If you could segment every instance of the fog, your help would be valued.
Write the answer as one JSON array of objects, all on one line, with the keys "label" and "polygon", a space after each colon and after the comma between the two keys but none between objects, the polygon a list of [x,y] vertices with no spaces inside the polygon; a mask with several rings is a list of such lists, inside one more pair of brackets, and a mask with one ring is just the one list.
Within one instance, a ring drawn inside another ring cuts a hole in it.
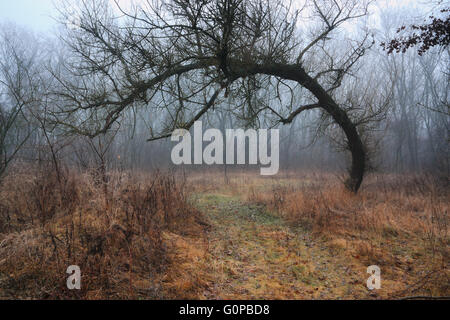
[{"label": "fog", "polygon": [[[32,1],[0,1],[0,299],[177,299],[174,304],[163,304],[163,312],[169,316],[249,314],[278,316],[287,309],[259,299],[449,299],[449,280],[449,98],[450,8],[446,1],[294,0],[86,0]],[[218,309],[197,307],[205,300],[228,300],[244,299],[248,302]],[[305,306],[294,304],[296,313]]]},{"label": "fog", "polygon": [[[202,74],[191,74],[187,77],[180,77],[161,90],[149,91],[148,95],[122,109],[105,130],[103,111],[86,108],[75,109],[73,104],[89,103],[87,93],[95,100],[99,94],[121,94],[107,87],[122,86],[124,71],[112,64],[99,67],[108,69],[109,84],[101,75],[88,75],[94,64],[86,55],[90,52],[99,65],[102,53],[96,50],[93,42],[81,34],[97,19],[107,19],[108,14],[117,17],[118,25],[126,26],[139,10],[129,3],[109,3],[111,12],[102,14],[103,6],[89,7],[88,2],[78,7],[72,2],[16,2],[2,2],[1,55],[1,104],[3,113],[18,111],[8,130],[4,127],[4,159],[14,154],[14,161],[36,162],[61,160],[68,165],[84,169],[92,167],[151,169],[172,166],[170,156],[174,143],[168,138],[151,142],[160,132],[168,136],[175,114],[185,120],[207,101],[208,89],[201,95],[193,95],[194,89],[202,86]],[[357,126],[367,152],[368,170],[383,172],[430,172],[445,176],[449,173],[448,142],[449,50],[444,47],[433,47],[420,57],[415,49],[389,55],[379,44],[394,38],[398,28],[405,24],[423,20],[438,4],[384,1],[370,4],[360,17],[343,24],[339,31],[333,31],[304,57],[306,69],[313,74],[332,75],[323,82],[338,80],[329,70],[339,63],[348,68],[333,92],[333,96]],[[300,114],[289,121],[282,121],[296,105],[307,104],[313,101],[311,95],[302,87],[290,80],[273,83],[273,79],[249,77],[239,85],[231,84],[224,97],[214,102],[215,106],[202,115],[204,126],[222,130],[237,128],[280,128],[280,169],[315,169],[329,171],[349,170],[349,159],[342,131],[324,111],[316,108]],[[313,36],[322,23],[314,20],[313,8],[306,5],[300,15],[308,24],[301,24],[284,42],[299,38],[300,44]],[[168,92],[177,85],[186,98],[191,91],[192,97],[184,100]],[[122,45],[105,26],[106,38],[115,46]],[[72,24],[80,19],[86,24],[81,28]],[[139,2],[144,11],[150,4]],[[149,71],[141,71],[139,79]],[[130,17],[120,10],[129,10]],[[199,169],[192,166],[183,166],[187,169]],[[127,59],[134,59],[132,51]],[[97,16],[87,16],[88,11]],[[72,15],[81,15],[74,20]],[[244,166],[249,169],[258,167]]]}]

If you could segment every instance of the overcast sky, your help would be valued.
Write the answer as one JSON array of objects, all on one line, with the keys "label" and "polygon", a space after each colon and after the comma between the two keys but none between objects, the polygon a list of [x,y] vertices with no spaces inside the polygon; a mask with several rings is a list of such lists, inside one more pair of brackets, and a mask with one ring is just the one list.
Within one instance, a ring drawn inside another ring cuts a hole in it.
[{"label": "overcast sky", "polygon": [[48,31],[56,22],[50,17],[55,15],[53,4],[53,0],[0,0],[0,21],[4,22],[8,21],[13,22],[19,25],[23,25],[31,28],[37,31]]},{"label": "overcast sky", "polygon": [[[54,8],[54,4],[61,0],[0,0],[0,23],[7,21],[17,23],[15,24],[26,26],[38,32],[46,32],[51,30],[56,24],[55,17],[57,16],[57,12]],[[377,0],[381,7],[391,7],[403,6],[414,7],[425,2],[422,0]],[[130,2],[133,0],[119,0],[123,5]]]}]

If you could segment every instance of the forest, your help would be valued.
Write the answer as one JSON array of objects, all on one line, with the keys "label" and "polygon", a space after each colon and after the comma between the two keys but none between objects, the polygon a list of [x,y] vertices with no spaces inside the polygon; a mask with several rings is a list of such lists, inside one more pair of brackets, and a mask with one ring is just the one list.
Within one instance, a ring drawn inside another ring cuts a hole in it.
[{"label": "forest", "polygon": [[[0,17],[0,299],[137,299],[156,300],[179,299],[205,300],[404,299],[441,299],[450,297],[449,179],[450,7],[446,1],[371,0],[58,0],[51,9],[53,28],[46,33]],[[73,270],[81,271],[81,280],[70,281]],[[371,283],[372,271],[374,265],[380,276]]]}]

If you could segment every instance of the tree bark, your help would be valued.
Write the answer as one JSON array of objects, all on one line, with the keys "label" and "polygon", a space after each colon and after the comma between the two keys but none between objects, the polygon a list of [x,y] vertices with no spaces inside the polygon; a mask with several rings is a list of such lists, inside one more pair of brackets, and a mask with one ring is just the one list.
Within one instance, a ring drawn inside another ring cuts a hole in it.
[{"label": "tree bark", "polygon": [[356,194],[362,183],[366,167],[366,154],[365,149],[356,127],[352,122],[345,111],[339,106],[325,89],[314,79],[308,75],[301,65],[295,64],[269,64],[265,65],[251,64],[232,61],[230,64],[234,76],[241,77],[258,74],[270,75],[297,82],[310,91],[318,100],[319,106],[328,113],[344,132],[347,139],[347,145],[352,156],[352,160],[348,179],[345,183],[345,187]]}]

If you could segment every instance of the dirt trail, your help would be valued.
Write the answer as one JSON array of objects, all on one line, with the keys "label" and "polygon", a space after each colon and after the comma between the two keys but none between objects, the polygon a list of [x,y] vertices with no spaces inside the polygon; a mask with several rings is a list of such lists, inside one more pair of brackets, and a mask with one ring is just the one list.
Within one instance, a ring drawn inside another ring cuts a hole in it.
[{"label": "dirt trail", "polygon": [[199,208],[207,215],[212,228],[208,235],[208,259],[205,272],[212,277],[211,285],[203,294],[204,299],[290,299],[333,298],[359,295],[368,296],[362,280],[354,277],[357,273],[336,254],[314,242],[306,233],[294,232],[286,225],[282,219],[266,211],[263,207],[244,203],[237,198],[221,194],[203,194],[198,197]]}]

